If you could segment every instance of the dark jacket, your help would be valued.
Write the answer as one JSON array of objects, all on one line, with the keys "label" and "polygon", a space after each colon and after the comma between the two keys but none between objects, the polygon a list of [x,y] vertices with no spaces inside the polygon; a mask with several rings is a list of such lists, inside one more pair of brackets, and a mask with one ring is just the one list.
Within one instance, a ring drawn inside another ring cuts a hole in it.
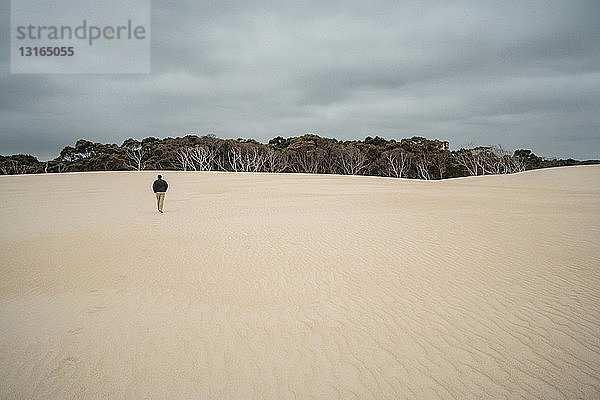
[{"label": "dark jacket", "polygon": [[152,187],[154,192],[166,192],[168,187],[168,185],[166,181],[162,179],[158,179],[156,180],[155,180]]}]

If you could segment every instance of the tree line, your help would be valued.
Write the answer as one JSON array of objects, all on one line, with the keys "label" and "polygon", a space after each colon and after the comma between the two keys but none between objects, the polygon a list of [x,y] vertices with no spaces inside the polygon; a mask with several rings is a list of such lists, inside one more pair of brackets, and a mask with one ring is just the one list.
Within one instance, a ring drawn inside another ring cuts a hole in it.
[{"label": "tree line", "polygon": [[520,149],[511,153],[498,146],[480,146],[450,151],[448,141],[415,137],[398,140],[367,136],[364,140],[341,141],[312,134],[286,138],[279,136],[264,144],[252,139],[223,139],[210,135],[201,136],[189,135],[182,137],[158,139],[151,136],[140,141],[132,138],[125,140],[121,145],[96,143],[83,139],[77,141],[74,146],[66,146],[55,159],[44,162],[31,155],[20,154],[0,157],[0,174],[22,174],[76,172],[85,171],[157,170],[259,172],[286,172],[380,176],[431,180],[467,176],[494,174],[506,174],[547,167],[596,163],[600,162],[596,160],[582,161],[571,159],[547,159],[537,156],[531,150]]}]

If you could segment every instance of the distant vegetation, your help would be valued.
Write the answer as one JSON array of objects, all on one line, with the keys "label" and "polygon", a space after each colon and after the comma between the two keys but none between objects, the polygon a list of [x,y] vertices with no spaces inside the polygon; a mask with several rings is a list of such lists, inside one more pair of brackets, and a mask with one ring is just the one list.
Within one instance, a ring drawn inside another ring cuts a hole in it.
[{"label": "distant vegetation", "polygon": [[417,137],[403,139],[399,141],[367,136],[364,141],[340,141],[311,134],[296,137],[284,138],[280,136],[270,140],[268,144],[263,144],[251,139],[221,139],[211,135],[201,137],[190,135],[183,137],[159,139],[151,137],[142,140],[128,139],[121,145],[96,143],[81,139],[73,146],[66,146],[54,160],[43,162],[30,155],[0,156],[0,174],[62,173],[79,171],[160,170],[260,172],[299,172],[310,173],[381,176],[424,179],[440,179],[473,175],[505,174],[547,167],[596,163],[600,161],[588,161],[545,159],[537,156],[529,150],[521,149],[510,153],[497,146],[481,146],[450,151],[448,142]]}]

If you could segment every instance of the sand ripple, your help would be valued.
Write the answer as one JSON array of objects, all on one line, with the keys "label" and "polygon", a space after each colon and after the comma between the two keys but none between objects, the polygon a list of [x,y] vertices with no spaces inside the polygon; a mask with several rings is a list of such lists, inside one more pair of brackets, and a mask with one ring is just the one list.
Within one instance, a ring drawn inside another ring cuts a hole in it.
[{"label": "sand ripple", "polygon": [[161,398],[294,399],[599,399],[600,387],[600,168],[594,166],[536,171],[510,176],[479,177],[439,182],[426,182],[367,177],[209,173],[163,173],[170,184],[164,215],[153,213],[153,198],[147,189],[153,173],[112,173],[1,177],[3,230],[0,234],[0,398],[13,399]]}]

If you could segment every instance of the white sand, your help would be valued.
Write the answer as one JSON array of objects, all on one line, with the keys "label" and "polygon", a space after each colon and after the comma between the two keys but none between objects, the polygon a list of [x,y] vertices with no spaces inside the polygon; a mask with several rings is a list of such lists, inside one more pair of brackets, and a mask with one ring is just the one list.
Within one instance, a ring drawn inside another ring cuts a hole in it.
[{"label": "white sand", "polygon": [[157,213],[150,187],[156,173],[90,173],[0,177],[0,399],[118,399],[122,398],[181,399],[353,399],[466,399],[481,398],[600,399],[600,166],[539,170],[508,176],[491,176],[430,182],[371,177],[163,172],[170,185],[163,215]]}]

